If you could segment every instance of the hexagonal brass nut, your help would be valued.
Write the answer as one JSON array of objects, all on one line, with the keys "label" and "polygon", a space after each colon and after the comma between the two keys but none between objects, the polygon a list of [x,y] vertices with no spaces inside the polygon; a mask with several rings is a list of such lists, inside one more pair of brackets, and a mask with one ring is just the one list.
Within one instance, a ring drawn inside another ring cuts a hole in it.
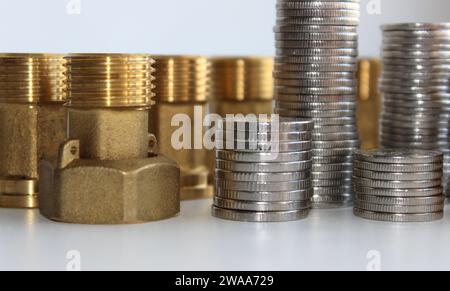
[{"label": "hexagonal brass nut", "polygon": [[61,222],[87,224],[120,224],[139,223],[166,219],[177,215],[180,210],[180,184],[180,169],[175,162],[163,156],[150,157],[146,159],[136,159],[117,161],[83,160],[79,158],[79,141],[69,141],[61,149],[57,168],[46,162],[41,162],[39,171],[41,179],[40,188],[40,213],[49,219]]}]

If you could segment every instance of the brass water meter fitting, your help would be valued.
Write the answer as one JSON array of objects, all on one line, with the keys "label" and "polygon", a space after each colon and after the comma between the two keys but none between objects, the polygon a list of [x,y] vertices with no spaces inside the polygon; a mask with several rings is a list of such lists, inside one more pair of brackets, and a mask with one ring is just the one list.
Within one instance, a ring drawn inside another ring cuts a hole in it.
[{"label": "brass water meter fitting", "polygon": [[[242,115],[255,114],[257,115],[264,114],[270,115],[273,110],[274,86],[273,75],[274,61],[272,57],[217,57],[210,58],[211,72],[211,77],[209,94],[210,106],[210,112],[217,114],[224,118],[228,114],[244,114]],[[216,161],[215,153],[209,155],[209,167],[211,172],[215,173]],[[214,178],[210,177],[211,181]]]},{"label": "brass water meter fitting", "polygon": [[56,166],[44,160],[39,167],[42,179],[40,190],[40,210],[44,216],[55,221],[86,224],[123,224],[147,222],[169,218],[178,214],[180,209],[179,188],[179,167],[175,162],[154,152],[154,138],[148,134],[148,110],[152,104],[153,60],[147,55],[101,54],[73,54],[66,57],[68,72],[68,140],[61,145]]},{"label": "brass water meter fitting", "polygon": [[66,98],[65,70],[63,55],[39,54],[0,54],[0,207],[13,208],[38,208],[38,184],[39,180],[38,169],[39,160],[44,159],[56,163],[56,156],[60,143],[66,139],[67,112],[63,105]]},{"label": "brass water meter fitting", "polygon": [[[196,199],[212,197],[214,193],[214,187],[209,181],[208,156],[209,151],[202,146],[194,147],[195,128],[201,127],[199,131],[202,139],[204,132],[203,119],[207,113],[207,105],[209,66],[206,58],[194,56],[155,56],[155,62],[156,105],[151,111],[150,132],[155,134],[158,140],[159,150],[179,163],[181,168],[181,199]],[[172,136],[179,127],[172,126],[172,121],[174,117],[182,113],[191,123],[191,132],[192,142],[189,147],[177,148],[172,143]]]},{"label": "brass water meter fitting", "polygon": [[364,149],[374,149],[379,147],[379,121],[381,109],[381,95],[379,91],[379,80],[381,76],[381,62],[377,59],[360,59],[358,62],[358,71],[357,75],[358,79],[358,99],[357,118],[360,138],[361,140],[361,147]]}]

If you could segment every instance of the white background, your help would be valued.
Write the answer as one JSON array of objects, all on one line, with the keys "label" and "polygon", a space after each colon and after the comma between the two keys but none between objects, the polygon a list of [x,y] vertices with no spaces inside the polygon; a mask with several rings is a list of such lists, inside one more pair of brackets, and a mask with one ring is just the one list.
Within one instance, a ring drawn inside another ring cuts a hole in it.
[{"label": "white background", "polygon": [[[275,0],[37,0],[0,0],[0,51],[10,52],[138,52],[172,54],[239,55],[249,54],[258,55],[272,55],[274,50],[272,29],[275,23]],[[361,55],[374,56],[379,54],[380,33],[379,25],[386,22],[421,21],[450,21],[450,0],[381,0],[381,15],[368,15],[366,8],[370,0],[361,0],[362,5],[361,36]],[[67,4],[72,1],[81,1],[81,14],[67,14]]]}]

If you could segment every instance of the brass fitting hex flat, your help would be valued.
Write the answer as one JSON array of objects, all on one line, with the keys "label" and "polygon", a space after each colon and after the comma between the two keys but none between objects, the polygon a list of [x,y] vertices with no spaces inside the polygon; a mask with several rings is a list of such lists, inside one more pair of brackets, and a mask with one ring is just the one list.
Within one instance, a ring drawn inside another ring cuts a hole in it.
[{"label": "brass fitting hex flat", "polygon": [[40,159],[45,159],[55,163],[59,145],[66,139],[66,109],[62,106],[66,98],[65,72],[64,59],[62,55],[37,54],[0,54],[0,207],[17,208],[36,208],[38,204],[38,163]]},{"label": "brass fitting hex flat", "polygon": [[[151,111],[150,132],[155,134],[158,140],[159,148],[161,152],[174,159],[180,164],[181,170],[181,199],[196,199],[212,197],[214,193],[214,186],[209,182],[208,155],[209,151],[205,149],[186,149],[176,150],[172,144],[172,135],[177,128],[171,126],[171,122],[173,117],[178,114],[185,114],[193,123],[196,108],[202,112],[202,122],[207,110],[207,103],[209,68],[207,59],[203,57],[187,56],[155,56],[155,74],[156,94],[157,104]],[[192,129],[192,136],[194,136],[194,129]]]},{"label": "brass fitting hex flat", "polygon": [[41,181],[40,210],[44,216],[55,221],[88,224],[119,224],[138,223],[165,219],[177,215],[180,209],[179,186],[180,169],[174,161],[153,152],[154,139],[148,135],[148,110],[152,104],[153,59],[145,55],[99,54],[76,54],[67,56],[68,78],[68,140],[61,146],[57,165],[42,161],[40,168]]},{"label": "brass fitting hex flat", "polygon": [[367,149],[379,148],[379,120],[381,109],[381,96],[378,85],[381,74],[381,62],[377,59],[360,59],[358,62],[358,103],[357,116],[359,132],[362,148]]}]

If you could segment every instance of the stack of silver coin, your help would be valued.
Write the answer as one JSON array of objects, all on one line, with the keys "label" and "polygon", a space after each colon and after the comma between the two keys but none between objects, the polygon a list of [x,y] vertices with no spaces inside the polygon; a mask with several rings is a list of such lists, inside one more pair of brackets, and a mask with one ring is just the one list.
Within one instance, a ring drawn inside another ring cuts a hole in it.
[{"label": "stack of silver coin", "polygon": [[253,122],[238,120],[226,120],[216,133],[216,141],[218,149],[216,153],[216,193],[212,210],[213,216],[224,219],[230,220],[252,222],[279,222],[303,219],[308,216],[311,205],[311,198],[313,194],[311,177],[312,155],[312,134],[313,124],[312,120],[288,119],[282,119],[274,126],[274,121],[260,119]]},{"label": "stack of silver coin", "polygon": [[277,9],[277,24],[275,28],[277,54],[274,74],[276,107],[274,111],[284,117],[294,117],[313,118],[315,125],[313,136],[314,149],[313,176],[314,195],[313,200],[313,208],[324,208],[344,206],[351,203],[353,197],[351,187],[353,153],[359,146],[355,115],[356,107],[356,79],[355,75],[358,50],[358,28],[360,12],[360,0],[323,0],[319,1],[303,0],[278,0]]},{"label": "stack of silver coin", "polygon": [[438,151],[408,150],[374,150],[372,151],[357,151],[355,155],[354,170],[355,215],[364,218],[374,220],[396,222],[423,222],[441,219],[443,215],[445,197],[441,186],[443,171],[443,154]]},{"label": "stack of silver coin", "polygon": [[407,24],[395,24],[383,26],[383,69],[380,89],[383,94],[383,109],[381,124],[380,143],[387,148],[406,148],[436,150],[441,150],[445,154],[444,185],[447,186],[450,175],[450,149],[449,144],[450,98],[449,89],[450,67],[450,24],[405,23]]}]

